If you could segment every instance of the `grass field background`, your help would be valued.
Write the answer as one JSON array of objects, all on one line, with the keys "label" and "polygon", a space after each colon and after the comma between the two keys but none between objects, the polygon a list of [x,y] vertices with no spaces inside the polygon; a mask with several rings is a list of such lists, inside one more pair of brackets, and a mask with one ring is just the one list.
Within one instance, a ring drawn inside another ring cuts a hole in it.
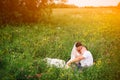
[{"label": "grass field background", "polygon": [[[31,24],[11,25],[1,26],[0,31],[0,79],[3,80],[57,80],[118,80],[120,77],[120,63],[119,65],[120,57],[120,24],[120,9],[114,8],[72,8],[68,9],[64,8],[63,9],[59,8],[60,9],[53,9],[53,11],[50,19],[47,20],[50,22],[46,23]],[[93,66],[87,69],[80,73],[79,71],[75,71],[71,69],[64,69],[54,68],[56,67],[51,68],[46,65],[42,59],[47,57],[54,58],[62,59],[66,61],[70,58],[71,49],[76,41],[80,41],[85,45],[86,45],[93,55],[95,63]],[[28,78],[28,76],[33,76],[39,73],[42,77],[36,78],[37,77]]]}]

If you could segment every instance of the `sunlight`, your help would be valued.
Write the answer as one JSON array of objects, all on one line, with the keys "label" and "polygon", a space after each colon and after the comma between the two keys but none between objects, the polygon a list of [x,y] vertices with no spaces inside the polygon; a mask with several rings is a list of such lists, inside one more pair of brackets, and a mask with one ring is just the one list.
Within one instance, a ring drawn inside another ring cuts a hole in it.
[{"label": "sunlight", "polygon": [[73,4],[77,6],[117,6],[120,1],[120,0],[67,0],[69,1],[65,4]]}]

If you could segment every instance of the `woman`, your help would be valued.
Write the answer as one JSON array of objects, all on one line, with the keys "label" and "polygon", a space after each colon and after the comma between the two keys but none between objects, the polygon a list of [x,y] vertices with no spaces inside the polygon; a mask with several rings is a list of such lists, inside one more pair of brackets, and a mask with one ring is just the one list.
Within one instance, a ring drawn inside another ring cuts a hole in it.
[{"label": "woman", "polygon": [[[76,42],[73,47],[72,51],[71,52],[71,57],[69,61],[67,63],[72,60],[73,60],[81,55],[82,55],[81,52],[82,46],[81,42]],[[76,64],[78,68],[80,68],[80,64],[81,65],[79,61],[76,61],[75,64]],[[67,68],[70,66],[66,65],[66,69]]]},{"label": "woman", "polygon": [[79,56],[80,56],[80,52],[82,44],[80,42],[76,42],[73,47],[72,51],[71,52],[71,59],[73,59]]}]

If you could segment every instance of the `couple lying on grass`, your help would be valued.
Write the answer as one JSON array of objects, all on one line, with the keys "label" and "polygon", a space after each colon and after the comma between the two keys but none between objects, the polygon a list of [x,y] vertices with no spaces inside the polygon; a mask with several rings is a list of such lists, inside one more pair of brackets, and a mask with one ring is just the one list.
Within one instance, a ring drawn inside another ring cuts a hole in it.
[{"label": "couple lying on grass", "polygon": [[56,59],[46,58],[47,64],[51,66],[52,65],[56,66],[57,67],[61,68],[65,67],[66,68],[70,68],[72,63],[75,63],[78,69],[80,69],[92,66],[93,64],[93,57],[90,51],[88,51],[86,47],[81,44],[80,42],[76,42],[73,47],[71,54],[71,57],[67,63],[66,64],[64,60]]}]

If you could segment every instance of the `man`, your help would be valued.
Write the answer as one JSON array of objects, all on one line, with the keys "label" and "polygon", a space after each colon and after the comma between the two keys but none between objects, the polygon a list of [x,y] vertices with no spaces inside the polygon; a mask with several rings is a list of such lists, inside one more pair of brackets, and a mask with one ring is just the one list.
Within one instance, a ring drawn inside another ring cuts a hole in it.
[{"label": "man", "polygon": [[[77,46],[76,47],[76,51],[77,51],[80,53],[78,54],[82,54],[74,58],[69,60],[66,65],[66,67],[70,66],[72,63],[80,62],[81,65],[79,66],[84,67],[88,67],[93,65],[93,57],[90,51],[87,50],[86,47],[85,47],[81,45]],[[76,44],[77,44],[77,43],[76,42]]]}]

